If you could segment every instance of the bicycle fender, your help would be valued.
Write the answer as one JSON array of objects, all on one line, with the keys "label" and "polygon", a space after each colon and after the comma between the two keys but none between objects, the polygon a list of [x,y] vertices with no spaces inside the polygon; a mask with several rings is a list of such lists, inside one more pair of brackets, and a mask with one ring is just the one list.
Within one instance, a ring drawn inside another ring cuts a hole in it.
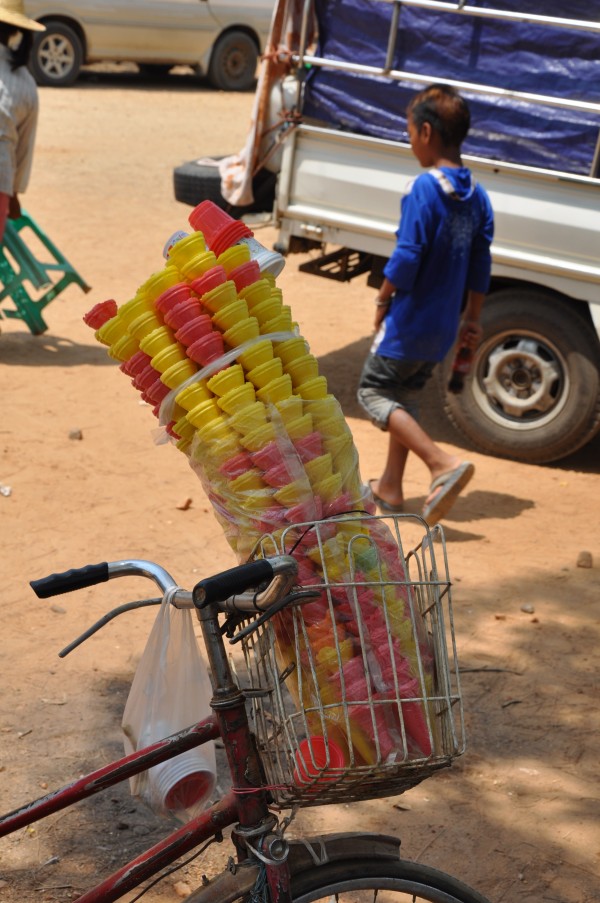
[{"label": "bicycle fender", "polygon": [[260,863],[245,862],[235,865],[233,869],[228,868],[211,880],[205,885],[199,888],[186,898],[187,903],[232,903],[251,891],[255,885],[261,869]]},{"label": "bicycle fender", "polygon": [[290,852],[289,856],[290,870],[294,873],[330,862],[367,857],[374,859],[400,859],[400,838],[388,835],[373,833],[345,832],[290,840]]}]

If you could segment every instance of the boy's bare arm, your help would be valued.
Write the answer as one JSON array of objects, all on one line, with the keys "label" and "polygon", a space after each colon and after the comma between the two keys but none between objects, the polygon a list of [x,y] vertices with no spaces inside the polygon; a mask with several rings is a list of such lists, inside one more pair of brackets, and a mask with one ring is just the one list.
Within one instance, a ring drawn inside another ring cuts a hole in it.
[{"label": "boy's bare arm", "polygon": [[385,277],[375,300],[376,310],[374,324],[375,331],[377,331],[388,310],[392,298],[397,288]]},{"label": "boy's bare arm", "polygon": [[482,338],[483,332],[480,322],[481,311],[485,298],[485,294],[480,292],[469,291],[467,297],[467,303],[461,319],[461,323],[459,329],[459,345],[465,345],[470,348],[476,349]]}]

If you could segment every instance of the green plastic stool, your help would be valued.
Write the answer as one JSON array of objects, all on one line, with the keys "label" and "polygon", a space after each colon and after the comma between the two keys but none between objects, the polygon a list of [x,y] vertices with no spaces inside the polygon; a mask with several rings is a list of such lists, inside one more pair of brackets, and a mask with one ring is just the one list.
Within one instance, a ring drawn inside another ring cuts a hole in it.
[{"label": "green plastic stool", "polygon": [[[0,246],[0,305],[9,298],[15,307],[6,309],[0,307],[0,317],[22,319],[35,336],[46,331],[48,327],[42,316],[42,310],[70,284],[75,282],[86,294],[91,288],[82,278],[35,222],[23,210],[20,219],[7,220],[3,242]],[[31,246],[39,253],[50,256],[49,262],[37,258]],[[30,229],[26,242],[21,232]],[[36,297],[31,297],[31,289],[35,290]],[[24,283],[29,283],[31,287],[29,291]]]}]

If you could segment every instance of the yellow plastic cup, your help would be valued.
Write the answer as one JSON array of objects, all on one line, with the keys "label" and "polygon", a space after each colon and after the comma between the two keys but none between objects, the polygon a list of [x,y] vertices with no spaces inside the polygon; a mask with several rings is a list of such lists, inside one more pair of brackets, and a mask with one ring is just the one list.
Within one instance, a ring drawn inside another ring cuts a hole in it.
[{"label": "yellow plastic cup", "polygon": [[334,473],[316,484],[313,487],[315,494],[320,496],[323,501],[328,502],[332,501],[337,498],[341,493],[343,480],[341,473]]},{"label": "yellow plastic cup", "polygon": [[175,402],[187,411],[189,411],[194,407],[202,402],[211,398],[211,392],[208,390],[206,381],[202,380],[188,386],[175,396]]},{"label": "yellow plastic cup", "polygon": [[254,388],[251,383],[245,382],[242,385],[231,389],[224,395],[217,400],[219,407],[225,412],[230,415],[252,404],[256,401],[256,394]]},{"label": "yellow plastic cup", "polygon": [[273,494],[271,490],[266,487],[261,490],[256,490],[245,495],[239,501],[240,506],[247,511],[260,511],[272,506],[273,500]]},{"label": "yellow plastic cup", "polygon": [[274,492],[274,498],[284,507],[288,508],[300,503],[310,495],[310,488],[304,480],[296,480]]},{"label": "yellow plastic cup", "polygon": [[237,244],[228,248],[219,255],[216,261],[217,265],[221,265],[228,275],[238,266],[246,262],[249,262],[251,258],[251,252],[249,248],[246,244]]},{"label": "yellow plastic cup", "polygon": [[206,425],[211,421],[221,417],[221,412],[217,404],[215,399],[209,399],[201,402],[187,413],[187,419],[196,428],[200,429]]},{"label": "yellow plastic cup", "polygon": [[[137,296],[119,306],[118,311],[118,315],[121,321],[125,323],[129,327],[132,322],[137,318],[142,311],[139,308],[139,300]],[[151,308],[147,308],[149,311]]]},{"label": "yellow plastic cup", "polygon": [[178,450],[189,456],[192,444],[191,439],[181,438],[177,440],[175,444]]},{"label": "yellow plastic cup", "polygon": [[153,331],[159,328],[163,325],[160,319],[151,311],[145,311],[128,324],[128,333],[132,336],[139,342]]},{"label": "yellow plastic cup", "polygon": [[186,281],[190,282],[201,276],[216,265],[217,261],[216,255],[211,251],[203,251],[181,266],[180,271],[181,275]]},{"label": "yellow plastic cup", "polygon": [[239,321],[223,333],[223,340],[229,347],[233,348],[259,337],[260,333],[258,321],[253,316],[249,316]]},{"label": "yellow plastic cup", "polygon": [[247,471],[236,478],[229,483],[229,489],[235,494],[243,492],[262,490],[266,488],[260,473],[257,469],[252,468]]},{"label": "yellow plastic cup", "polygon": [[355,449],[351,440],[350,440],[345,447],[340,450],[334,457],[333,462],[334,469],[341,475],[344,481],[357,470],[357,454]]},{"label": "yellow plastic cup", "polygon": [[174,343],[159,351],[156,355],[151,358],[151,366],[162,374],[176,363],[188,360],[184,350],[178,343]]},{"label": "yellow plastic cup", "polygon": [[274,318],[282,312],[282,304],[277,298],[273,298],[270,296],[266,299],[252,306],[252,315],[256,317],[261,325]]},{"label": "yellow plastic cup", "polygon": [[120,339],[128,334],[126,325],[124,321],[120,319],[117,312],[117,314],[101,326],[95,333],[96,339],[107,346],[113,345]]},{"label": "yellow plastic cup", "polygon": [[109,355],[114,359],[121,361],[129,360],[139,349],[139,343],[135,338],[129,335],[124,335],[115,342],[109,349]]},{"label": "yellow plastic cup", "polygon": [[293,387],[296,387],[307,381],[316,377],[319,375],[318,361],[312,354],[308,354],[290,361],[286,366],[286,371],[291,375]]},{"label": "yellow plastic cup", "polygon": [[293,395],[274,404],[277,410],[278,410],[285,425],[292,421],[299,419],[303,413],[303,400],[298,396]]},{"label": "yellow plastic cup", "polygon": [[292,440],[296,440],[306,436],[313,432],[313,420],[311,414],[304,414],[303,416],[286,424],[286,429],[289,436]]},{"label": "yellow plastic cup", "polygon": [[119,309],[119,312],[123,307],[127,307],[126,315],[125,319],[129,324],[138,317],[147,312],[155,312],[154,304],[152,299],[149,295],[138,291],[134,297]]},{"label": "yellow plastic cup", "polygon": [[261,388],[268,384],[271,380],[281,377],[283,374],[282,361],[276,357],[259,365],[248,372],[247,377],[253,384],[256,388]]},{"label": "yellow plastic cup", "polygon": [[291,309],[284,305],[281,312],[261,325],[261,334],[266,334],[291,331],[292,325]]},{"label": "yellow plastic cup", "polygon": [[237,293],[234,281],[228,280],[212,289],[201,296],[201,301],[204,307],[213,314],[222,308],[232,303],[237,300]]},{"label": "yellow plastic cup", "polygon": [[272,288],[269,282],[264,277],[245,287],[238,293],[239,297],[245,299],[251,312],[257,304],[270,299]]},{"label": "yellow plastic cup", "polygon": [[324,454],[304,463],[304,469],[312,485],[316,484],[327,477],[332,475],[333,469],[333,460],[331,454],[328,452]]},{"label": "yellow plastic cup", "polygon": [[244,435],[259,427],[267,423],[267,412],[265,404],[259,401],[257,401],[252,404],[244,407],[234,413],[230,418],[230,425],[235,431]]},{"label": "yellow plastic cup", "polygon": [[207,382],[208,389],[216,395],[221,397],[232,389],[242,386],[245,381],[244,373],[241,364],[234,364],[214,374]]},{"label": "yellow plastic cup", "polygon": [[325,398],[327,394],[327,381],[325,376],[319,376],[302,383],[296,391],[302,398],[307,400]]},{"label": "yellow plastic cup", "polygon": [[228,419],[222,415],[214,419],[212,419],[197,431],[197,435],[198,441],[204,444],[229,440],[235,441],[235,433],[228,427]]},{"label": "yellow plastic cup", "polygon": [[283,303],[283,292],[281,288],[277,287],[274,282],[271,286],[271,298],[278,298]]},{"label": "yellow plastic cup", "polygon": [[256,367],[274,358],[273,343],[269,340],[260,340],[238,355],[238,359],[246,371],[251,371]]},{"label": "yellow plastic cup", "polygon": [[169,251],[168,261],[181,270],[182,267],[196,256],[206,251],[206,245],[203,233],[198,231],[191,234],[181,239],[174,244]]},{"label": "yellow plastic cup", "polygon": [[274,404],[287,398],[292,395],[292,384],[291,377],[287,374],[285,374],[271,381],[255,392],[260,401]]},{"label": "yellow plastic cup", "polygon": [[335,464],[338,455],[353,445],[353,440],[349,430],[347,434],[334,436],[326,436],[322,434],[322,438],[323,446],[332,456]]},{"label": "yellow plastic cup", "polygon": [[151,299],[152,303],[165,291],[181,281],[181,276],[179,270],[173,265],[167,264],[164,269],[153,274],[149,278],[143,286],[144,293],[148,299]]},{"label": "yellow plastic cup", "polygon": [[248,318],[249,313],[246,301],[237,299],[235,301],[221,308],[213,314],[212,320],[223,334],[238,323]]},{"label": "yellow plastic cup", "polygon": [[299,336],[276,344],[275,351],[276,355],[280,358],[285,366],[291,361],[299,357],[304,356],[310,351],[306,341],[303,337]]},{"label": "yellow plastic cup", "polygon": [[174,332],[168,326],[161,326],[144,337],[140,342],[140,350],[153,357],[161,351],[176,343]]},{"label": "yellow plastic cup", "polygon": [[161,374],[160,380],[171,389],[174,389],[197,372],[197,369],[194,363],[187,358],[174,364]]},{"label": "yellow plastic cup", "polygon": [[[344,418],[341,416],[335,416],[322,420],[317,423],[318,428],[324,438],[342,437],[346,437],[350,435],[350,431]],[[306,406],[306,410],[311,411],[310,406]]]},{"label": "yellow plastic cup", "polygon": [[340,405],[335,396],[331,394],[327,394],[324,398],[305,400],[305,410],[311,413],[314,419],[316,425],[320,425],[323,421],[335,416],[344,420]]},{"label": "yellow plastic cup", "polygon": [[193,438],[195,431],[195,426],[189,421],[185,415],[184,415],[175,422],[173,426],[173,430],[181,439],[185,439],[189,441]]},{"label": "yellow plastic cup", "polygon": [[240,437],[240,444],[247,450],[251,452],[259,451],[267,444],[276,438],[276,433],[275,426],[270,422],[248,433],[244,436]]}]

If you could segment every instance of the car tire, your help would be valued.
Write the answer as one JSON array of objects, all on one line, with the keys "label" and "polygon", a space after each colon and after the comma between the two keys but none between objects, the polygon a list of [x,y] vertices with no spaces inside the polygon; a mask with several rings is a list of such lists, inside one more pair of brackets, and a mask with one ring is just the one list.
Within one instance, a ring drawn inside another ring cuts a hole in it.
[{"label": "car tire", "polygon": [[210,200],[237,219],[248,213],[271,212],[273,208],[277,175],[266,170],[261,170],[253,177],[253,190],[254,200],[252,204],[243,206],[232,205],[221,195],[221,177],[217,166],[190,161],[174,169],[174,191],[176,200],[194,207],[205,200]]},{"label": "car tire", "polygon": [[487,298],[482,315],[483,338],[461,393],[456,395],[447,392],[452,356],[438,369],[438,384],[441,390],[446,412],[454,426],[477,448],[485,452],[530,463],[542,464],[561,459],[581,448],[600,431],[600,346],[592,325],[573,305],[549,293],[524,289],[506,289],[492,294]]},{"label": "car tire", "polygon": [[38,85],[42,86],[65,87],[72,85],[78,77],[83,61],[83,44],[77,33],[70,27],[62,22],[45,21],[46,31],[37,33],[34,38],[30,66],[33,75]]},{"label": "car tire", "polygon": [[212,52],[208,72],[208,79],[211,85],[221,90],[228,91],[245,91],[253,87],[255,83],[259,49],[256,43],[250,35],[244,32],[235,30],[223,34],[216,42]]}]

